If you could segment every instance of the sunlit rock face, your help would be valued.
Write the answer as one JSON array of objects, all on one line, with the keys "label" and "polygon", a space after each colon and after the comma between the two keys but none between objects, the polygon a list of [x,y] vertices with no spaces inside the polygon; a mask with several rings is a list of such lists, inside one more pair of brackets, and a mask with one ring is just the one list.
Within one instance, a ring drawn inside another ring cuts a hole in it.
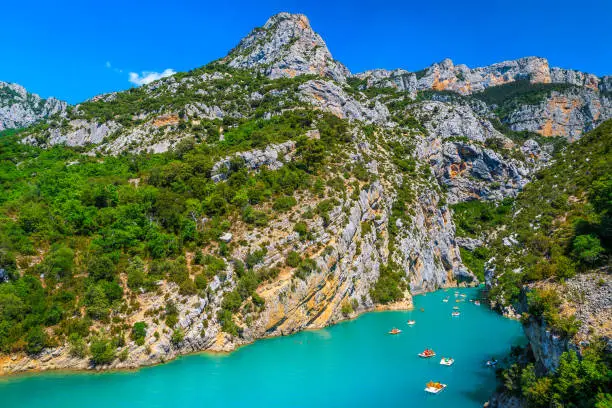
[{"label": "sunlit rock face", "polygon": [[38,95],[27,92],[25,88],[17,84],[4,82],[0,81],[0,131],[7,129],[22,128],[30,125],[42,119],[58,113],[63,114],[67,107],[67,103],[53,98],[43,99]]},{"label": "sunlit rock face", "polygon": [[306,16],[299,14],[280,13],[271,17],[263,27],[255,29],[237,45],[235,49],[223,60],[232,67],[239,68],[252,68],[259,69],[271,78],[288,77],[293,77],[297,75],[310,74],[328,77],[340,82],[345,82],[349,71],[345,66],[333,59],[331,54],[321,36],[313,31]]}]

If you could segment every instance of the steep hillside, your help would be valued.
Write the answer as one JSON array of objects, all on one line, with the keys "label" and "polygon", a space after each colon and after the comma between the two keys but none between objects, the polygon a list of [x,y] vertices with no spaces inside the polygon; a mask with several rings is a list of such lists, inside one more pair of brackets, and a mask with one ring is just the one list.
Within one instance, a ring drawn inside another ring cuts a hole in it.
[{"label": "steep hillside", "polygon": [[8,129],[14,129],[26,127],[38,121],[54,115],[63,115],[67,108],[67,104],[54,98],[45,99],[41,99],[38,95],[27,92],[22,86],[16,84],[0,82],[0,131]]},{"label": "steep hillside", "polygon": [[496,404],[507,407],[512,399],[528,406],[544,407],[556,402],[571,403],[577,406],[607,406],[605,393],[610,393],[612,337],[612,279],[610,275],[612,193],[612,121],[607,121],[575,143],[564,148],[552,159],[552,165],[536,174],[536,180],[527,185],[515,201],[494,205],[478,202],[461,204],[455,207],[458,233],[470,240],[474,248],[462,251],[463,258],[474,268],[483,268],[493,304],[510,315],[520,313],[530,345],[529,349],[512,360],[512,366],[502,373],[504,392],[496,397]]}]

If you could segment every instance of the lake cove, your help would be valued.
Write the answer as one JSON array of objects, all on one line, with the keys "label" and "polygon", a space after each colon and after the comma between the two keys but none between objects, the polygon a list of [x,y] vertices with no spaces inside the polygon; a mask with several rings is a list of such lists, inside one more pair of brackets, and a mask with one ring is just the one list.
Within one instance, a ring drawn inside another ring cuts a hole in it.
[{"label": "lake cove", "polygon": [[[183,357],[169,363],[132,372],[88,373],[48,373],[0,378],[0,404],[3,408],[104,407],[376,407],[481,407],[496,387],[494,370],[485,366],[486,361],[494,357],[500,359],[508,353],[511,346],[526,342],[519,322],[507,319],[489,310],[485,304],[478,306],[468,300],[479,297],[479,288],[443,290],[414,297],[414,310],[406,312],[395,311],[367,313],[356,319],[321,330],[303,332],[289,336],[262,340],[226,355],[199,354]],[[424,391],[427,382],[434,380],[448,385],[440,394],[429,394]],[[417,356],[426,348],[434,350],[437,356],[426,359]],[[453,357],[453,366],[440,365],[441,357]],[[460,316],[451,316],[454,306],[459,306]],[[387,334],[394,327],[402,331],[396,335]],[[414,325],[408,326],[407,320],[415,320]]]}]

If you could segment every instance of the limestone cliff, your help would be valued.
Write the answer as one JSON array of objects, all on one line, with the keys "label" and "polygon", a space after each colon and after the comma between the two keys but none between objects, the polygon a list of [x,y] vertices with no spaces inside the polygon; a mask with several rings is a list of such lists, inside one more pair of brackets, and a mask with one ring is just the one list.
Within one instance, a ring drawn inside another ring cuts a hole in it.
[{"label": "limestone cliff", "polygon": [[[392,71],[379,69],[357,74],[353,77],[364,81],[364,87],[392,88],[410,93],[414,98],[421,91],[452,91],[466,96],[473,95],[477,97],[479,93],[498,86],[511,84],[518,81],[527,81],[532,84],[550,84],[552,91],[540,98],[538,104],[521,102],[515,106],[501,118],[512,130],[538,133],[544,136],[562,136],[570,140],[576,140],[585,132],[590,130],[612,116],[612,100],[609,95],[610,77],[598,77],[592,74],[549,66],[547,59],[536,57],[528,57],[471,69],[463,64],[455,65],[449,58],[416,73],[398,69]],[[554,88],[553,84],[568,85],[566,89],[559,91]]]},{"label": "limestone cliff", "polygon": [[25,88],[17,84],[2,82],[0,80],[0,130],[19,128],[28,126],[40,120],[55,114],[63,114],[67,107],[66,102],[60,101],[54,98],[42,99],[38,95],[27,92]]},{"label": "limestone cliff", "polygon": [[223,61],[233,68],[259,69],[271,78],[288,77],[305,74],[311,74],[329,77],[339,82],[344,82],[349,72],[342,64],[334,60],[325,43],[319,35],[313,31],[306,16],[297,14],[279,13],[269,19],[263,27],[255,29],[237,45]]},{"label": "limestone cliff", "polygon": [[[379,277],[382,267],[392,261],[397,265],[408,285],[403,299],[397,306],[403,308],[411,307],[411,294],[474,281],[473,275],[463,266],[455,239],[452,217],[434,177],[426,174],[414,176],[407,181],[392,162],[393,152],[385,149],[386,140],[408,143],[422,143],[426,140],[419,136],[415,140],[392,130],[380,128],[375,135],[367,136],[358,125],[353,128],[351,145],[347,147],[348,162],[339,165],[357,165],[366,167],[373,181],[369,183],[347,180],[344,187],[345,193],[339,196],[329,187],[322,198],[307,191],[297,196],[300,206],[288,214],[279,214],[265,227],[248,228],[243,222],[235,220],[226,239],[233,242],[242,242],[226,258],[227,268],[208,285],[207,295],[181,296],[175,283],[161,281],[157,293],[137,294],[139,308],[127,316],[127,322],[146,321],[148,329],[145,345],[140,346],[130,341],[127,346],[129,357],[123,361],[117,360],[104,368],[120,368],[135,367],[166,361],[178,355],[202,350],[227,351],[261,337],[283,335],[304,329],[319,328],[376,308],[371,292]],[[259,271],[278,269],[278,276],[258,287],[257,292],[266,303],[263,309],[255,308],[249,300],[233,319],[242,332],[237,337],[223,332],[217,315],[225,293],[232,291],[236,286],[237,278],[233,259],[244,259],[250,251],[265,249],[265,255],[254,268]],[[40,356],[14,355],[12,359],[1,362],[3,373],[64,368],[84,369],[92,368],[88,359],[72,357],[68,344],[46,349]],[[179,315],[178,326],[184,331],[184,339],[177,345],[172,343],[170,330],[154,316],[169,300],[177,304]],[[406,218],[396,218],[391,210],[404,180],[409,182],[413,193]],[[313,260],[312,269],[304,278],[296,277],[296,270],[285,265],[285,259],[289,251],[294,251]],[[275,164],[264,153],[251,152],[240,155],[247,167],[253,170]],[[323,202],[333,203],[327,217],[306,215]],[[306,238],[293,230],[294,219],[304,219],[309,233]],[[193,254],[188,254],[189,266],[194,272]],[[428,165],[415,157],[420,167]],[[334,164],[329,170],[332,176],[336,168]],[[292,143],[282,148],[291,150]]]},{"label": "limestone cliff", "polygon": [[504,120],[512,130],[534,132],[546,137],[557,136],[562,136],[573,142],[580,138],[582,134],[594,128],[604,121],[612,117],[612,98],[595,90],[590,87],[586,86],[581,88],[571,88],[565,91],[553,91],[538,104],[527,104],[519,106],[510,113]]}]

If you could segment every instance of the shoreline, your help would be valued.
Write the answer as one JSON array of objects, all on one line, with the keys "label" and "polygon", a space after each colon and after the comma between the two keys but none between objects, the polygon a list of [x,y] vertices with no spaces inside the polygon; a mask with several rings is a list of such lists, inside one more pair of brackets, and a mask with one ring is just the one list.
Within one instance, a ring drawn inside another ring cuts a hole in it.
[{"label": "shoreline", "polygon": [[150,364],[144,364],[133,367],[110,367],[106,368],[103,366],[97,367],[77,368],[36,369],[5,373],[0,373],[0,382],[6,379],[14,378],[35,376],[41,374],[73,375],[86,374],[96,374],[131,373],[140,371],[142,369],[150,368],[163,365],[177,361],[182,358],[200,355],[221,356],[228,356],[259,341],[269,340],[284,337],[290,337],[305,332],[313,332],[318,331],[344,323],[356,320],[361,317],[369,313],[409,311],[415,308],[405,309],[388,309],[375,307],[375,308],[358,313],[355,316],[346,318],[319,328],[308,328],[300,330],[287,334],[272,335],[258,338],[238,345],[228,351],[208,349],[184,353],[178,353],[173,357],[165,361],[161,361]]},{"label": "shoreline", "polygon": [[[242,343],[236,344],[229,350],[215,350],[211,348],[207,349],[182,353],[179,351],[171,357],[166,360],[157,361],[150,364],[141,364],[131,367],[125,367],[89,366],[82,368],[42,368],[28,369],[12,372],[4,371],[0,372],[0,381],[17,378],[34,376],[42,374],[63,375],[129,373],[137,372],[139,370],[162,365],[176,361],[182,358],[198,355],[227,356],[245,347],[253,344],[258,341],[283,337],[289,337],[307,331],[316,331],[354,320],[369,313],[390,312],[405,312],[414,310],[413,297],[418,296],[425,296],[429,293],[444,292],[451,288],[460,289],[477,289],[478,286],[471,286],[464,287],[452,286],[438,288],[434,291],[428,292],[423,291],[413,294],[409,300],[405,299],[400,301],[385,305],[375,305],[372,309],[364,310],[346,318],[331,323],[321,327],[313,328],[306,328],[287,334],[282,334],[259,337]],[[6,358],[11,359],[11,355],[5,355]],[[505,316],[497,312],[501,317],[509,318]]]}]

